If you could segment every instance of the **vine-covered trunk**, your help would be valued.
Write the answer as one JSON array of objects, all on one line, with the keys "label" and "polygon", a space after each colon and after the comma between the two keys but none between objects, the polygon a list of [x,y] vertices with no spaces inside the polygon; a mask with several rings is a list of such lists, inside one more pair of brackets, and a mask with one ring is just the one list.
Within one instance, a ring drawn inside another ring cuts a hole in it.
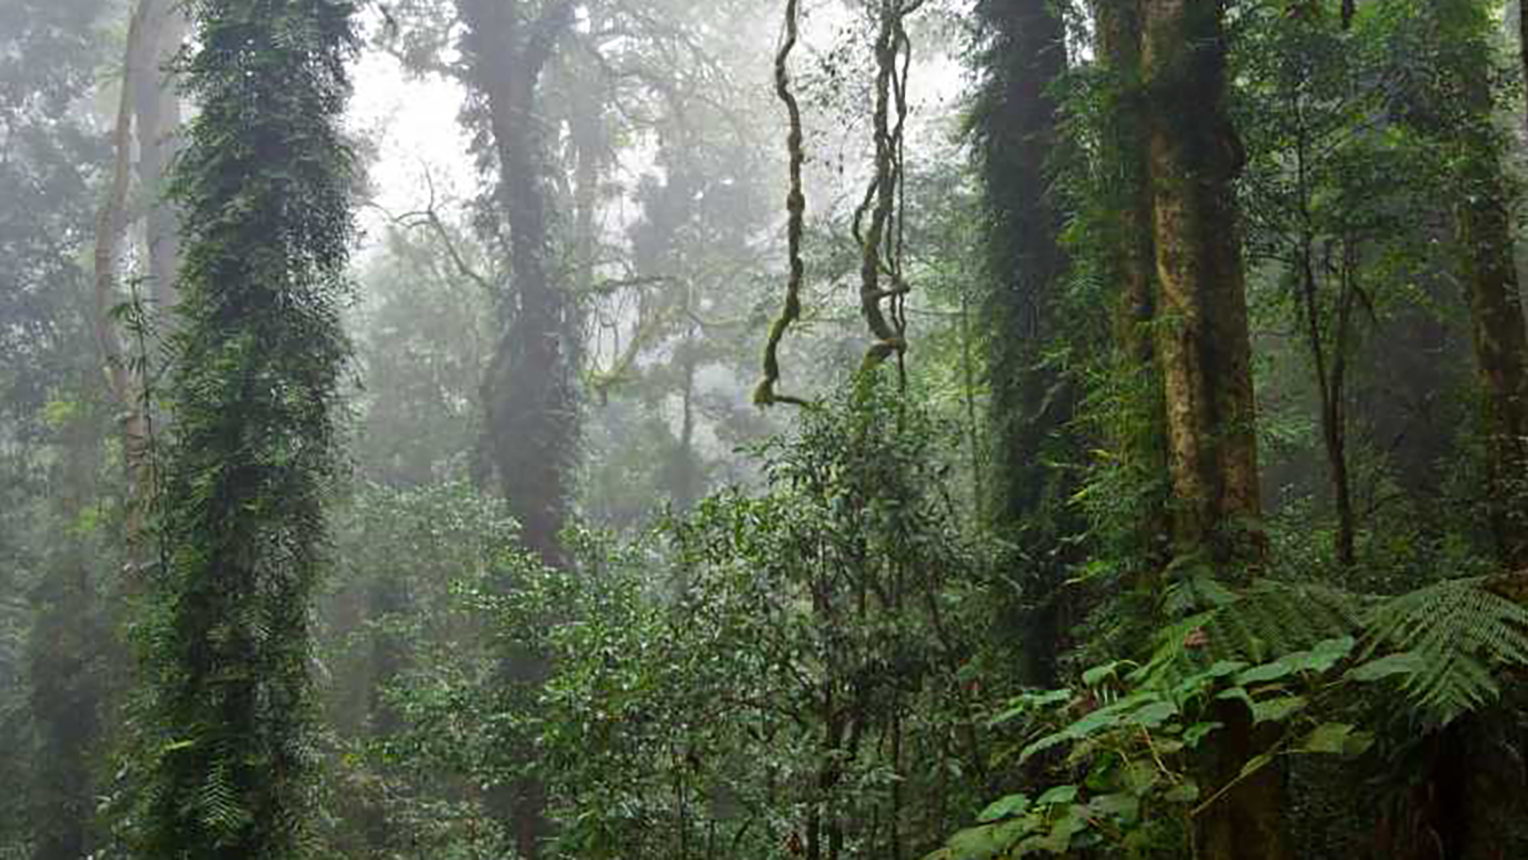
[{"label": "vine-covered trunk", "polygon": [[565,562],[557,537],[567,519],[571,477],[571,461],[577,426],[573,371],[576,349],[566,294],[551,279],[541,141],[536,123],[539,77],[559,35],[572,24],[572,2],[555,3],[533,18],[522,4],[463,0],[459,6],[467,31],[462,42],[474,84],[486,105],[493,148],[499,170],[496,200],[508,231],[510,287],[502,312],[507,323],[483,383],[485,411],[484,448],[510,510],[521,524],[523,542],[551,566]]},{"label": "vine-covered trunk", "polygon": [[175,434],[164,469],[159,557],[140,621],[144,681],[152,687],[134,761],[149,763],[130,822],[134,857],[217,857],[227,860],[286,860],[309,854],[316,803],[309,618],[311,596],[324,561],[326,512],[339,465],[335,409],[349,348],[339,319],[353,237],[351,214],[352,157],[339,128],[349,93],[346,61],[356,49],[351,5],[323,0],[204,0],[191,6],[197,50],[186,61],[185,84],[200,107],[177,165],[174,190],[186,214],[173,374],[170,386]]},{"label": "vine-covered trunk", "polygon": [[1025,613],[1014,622],[1022,631],[1027,680],[1042,687],[1057,684],[1055,657],[1061,632],[1059,589],[1065,573],[1064,537],[1078,528],[1064,503],[1074,491],[1072,470],[1047,468],[1058,444],[1066,444],[1077,393],[1058,367],[1046,361],[1047,346],[1060,332],[1059,299],[1066,260],[1059,243],[1062,216],[1049,191],[1048,177],[1056,142],[1057,107],[1049,89],[1067,70],[1064,26],[1050,0],[988,0],[977,9],[991,39],[980,116],[981,163],[990,217],[987,244],[991,440],[994,471],[992,518],[999,529],[1025,533],[1036,557],[1054,559],[1027,587],[1026,600],[1039,600],[1039,610]]},{"label": "vine-covered trunk", "polygon": [[[1173,497],[1171,505],[1176,556],[1206,563],[1231,582],[1241,581],[1260,555],[1259,496],[1247,308],[1233,182],[1243,160],[1240,143],[1225,112],[1226,45],[1220,0],[1145,0],[1142,24],[1142,67],[1148,106],[1147,140],[1153,202],[1156,271],[1160,292],[1156,344],[1162,368]],[[1240,781],[1199,816],[1199,847],[1210,860],[1283,860],[1289,856],[1281,828],[1281,796],[1277,770],[1269,766]],[[1227,701],[1216,714],[1225,727],[1212,753],[1211,771],[1221,785],[1237,778],[1243,765],[1265,746],[1243,704]]]}]

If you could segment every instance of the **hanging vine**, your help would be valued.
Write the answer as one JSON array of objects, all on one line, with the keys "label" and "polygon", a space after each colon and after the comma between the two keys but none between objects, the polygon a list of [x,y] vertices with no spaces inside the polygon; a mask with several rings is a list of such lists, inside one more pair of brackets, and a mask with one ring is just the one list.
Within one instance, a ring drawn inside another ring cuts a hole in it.
[{"label": "hanging vine", "polygon": [[[905,387],[905,365],[908,287],[903,262],[905,235],[902,213],[905,206],[904,171],[906,121],[909,113],[908,94],[911,60],[911,43],[904,20],[923,6],[925,0],[880,0],[878,33],[875,47],[874,174],[853,217],[852,230],[861,255],[859,298],[861,312],[874,339],[862,363],[862,370],[873,368],[889,357],[896,356],[899,382]],[[775,59],[776,94],[788,113],[789,192],[787,198],[789,275],[784,309],[771,326],[764,353],[764,375],[752,398],[759,407],[781,402],[805,405],[802,400],[775,391],[780,378],[778,348],[788,328],[800,319],[804,264],[801,251],[805,205],[801,174],[804,159],[801,111],[790,85],[789,58],[799,40],[799,0],[788,0],[785,12],[785,34]]]},{"label": "hanging vine", "polygon": [[880,0],[880,27],[875,47],[876,71],[873,129],[876,169],[854,218],[853,232],[861,250],[860,307],[874,341],[862,362],[862,369],[871,369],[889,357],[896,356],[900,383],[905,384],[904,358],[907,342],[906,298],[910,291],[903,268],[904,228],[904,143],[908,104],[907,96],[910,72],[911,46],[904,19],[922,7],[924,0]]},{"label": "hanging vine", "polygon": [[775,387],[780,379],[778,348],[788,328],[799,319],[801,312],[801,291],[804,278],[804,263],[801,250],[804,227],[805,197],[802,182],[804,155],[801,110],[790,86],[789,57],[799,39],[799,0],[788,0],[785,13],[785,34],[775,59],[775,75],[776,95],[785,105],[789,120],[787,143],[789,159],[789,191],[787,197],[789,274],[785,304],[781,314],[772,324],[764,352],[764,377],[754,391],[753,402],[764,408],[779,402],[805,406],[805,400],[775,391]]}]

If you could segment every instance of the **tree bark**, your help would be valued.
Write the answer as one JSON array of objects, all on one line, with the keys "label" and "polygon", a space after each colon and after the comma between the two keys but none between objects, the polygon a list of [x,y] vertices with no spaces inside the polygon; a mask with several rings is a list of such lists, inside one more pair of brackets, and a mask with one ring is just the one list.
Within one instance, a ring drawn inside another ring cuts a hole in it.
[{"label": "tree bark", "polygon": [[497,201],[508,229],[511,289],[503,304],[507,325],[482,385],[486,414],[484,448],[509,508],[520,523],[524,543],[550,565],[561,566],[566,560],[557,538],[567,519],[570,491],[570,467],[577,425],[572,373],[577,351],[568,298],[550,279],[541,137],[537,126],[538,79],[560,35],[573,24],[573,2],[556,2],[532,18],[522,3],[487,0],[460,0],[458,7],[466,29],[462,44],[473,84],[487,105],[488,127],[499,170]]},{"label": "tree bark", "polygon": [[[1141,61],[1148,105],[1147,135],[1160,306],[1156,344],[1162,367],[1173,497],[1172,508],[1176,556],[1211,564],[1221,579],[1242,583],[1261,556],[1263,540],[1256,522],[1260,512],[1247,308],[1233,182],[1243,163],[1242,148],[1225,112],[1226,52],[1222,0],[1146,0],[1143,6]],[[1283,860],[1291,856],[1282,831],[1280,785],[1277,769],[1267,766],[1238,784],[1203,814],[1198,822],[1201,856],[1215,860]],[[1215,716],[1227,726],[1212,753],[1211,773],[1221,785],[1239,776],[1242,765],[1267,745],[1241,703],[1225,702]]]},{"label": "tree bark", "polygon": [[1148,0],[1144,7],[1142,58],[1150,101],[1147,133],[1153,202],[1156,272],[1161,299],[1156,344],[1163,369],[1170,462],[1174,492],[1174,531],[1179,553],[1207,553],[1210,560],[1234,565],[1257,559],[1262,541],[1255,522],[1260,512],[1248,322],[1233,182],[1242,165],[1241,145],[1225,113],[1225,39],[1221,26],[1221,0]]},{"label": "tree bark", "polygon": [[137,133],[138,153],[137,175],[146,199],[146,224],[145,231],[152,297],[160,319],[167,323],[176,300],[175,284],[180,252],[178,214],[172,202],[167,199],[166,173],[179,148],[177,134],[180,121],[180,105],[174,82],[166,67],[178,51],[185,37],[186,21],[178,6],[170,0],[146,0],[142,49],[136,60],[138,67],[128,72],[134,76],[133,109]]}]

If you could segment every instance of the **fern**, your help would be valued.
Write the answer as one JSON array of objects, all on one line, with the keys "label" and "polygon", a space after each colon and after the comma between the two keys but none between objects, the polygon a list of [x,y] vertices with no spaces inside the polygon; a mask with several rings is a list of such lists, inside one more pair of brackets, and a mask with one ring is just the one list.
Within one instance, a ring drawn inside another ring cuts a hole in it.
[{"label": "fern", "polygon": [[1361,634],[1368,644],[1362,655],[1367,662],[1351,672],[1348,679],[1361,682],[1398,677],[1400,689],[1410,702],[1442,725],[1493,702],[1501,691],[1495,677],[1505,667],[1528,667],[1528,610],[1505,591],[1501,577],[1473,577],[1450,580],[1385,599],[1321,585],[1264,580],[1228,599],[1223,590],[1205,589],[1198,573],[1188,573],[1164,595],[1164,609],[1182,619],[1160,630],[1152,657],[1137,676],[1175,678],[1210,661],[1240,659],[1262,662],[1340,634]]},{"label": "fern", "polygon": [[1318,584],[1261,580],[1239,594],[1228,591],[1199,573],[1189,573],[1163,595],[1166,613],[1183,617],[1158,633],[1156,650],[1138,675],[1176,677],[1218,660],[1243,660],[1259,663],[1312,646],[1333,637],[1363,633],[1367,605],[1373,598]]},{"label": "fern", "polygon": [[1528,609],[1492,591],[1492,577],[1476,577],[1446,581],[1386,600],[1374,609],[1368,621],[1371,638],[1369,654],[1380,649],[1397,651],[1408,659],[1390,661],[1391,673],[1404,676],[1401,688],[1415,704],[1429,711],[1445,724],[1494,700],[1500,692],[1493,673],[1503,667],[1528,667]]}]

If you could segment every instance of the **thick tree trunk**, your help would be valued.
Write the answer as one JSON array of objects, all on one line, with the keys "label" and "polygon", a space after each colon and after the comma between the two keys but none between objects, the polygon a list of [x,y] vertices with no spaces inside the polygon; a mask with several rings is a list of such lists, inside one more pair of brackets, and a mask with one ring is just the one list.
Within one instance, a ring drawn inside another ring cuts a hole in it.
[{"label": "thick tree trunk", "polygon": [[[1145,0],[1142,24],[1142,67],[1149,104],[1147,130],[1160,302],[1156,344],[1162,365],[1173,494],[1172,511],[1176,554],[1210,563],[1228,582],[1241,582],[1260,555],[1259,500],[1249,336],[1243,272],[1232,183],[1242,164],[1241,146],[1225,112],[1225,41],[1220,0]],[[1277,769],[1268,767],[1241,781],[1199,818],[1200,848],[1209,860],[1282,860],[1290,856],[1281,828],[1281,794]],[[1216,716],[1227,725],[1215,750],[1211,771],[1221,785],[1237,777],[1244,763],[1266,746],[1241,703],[1226,702]]]},{"label": "thick tree trunk", "polygon": [[1487,168],[1472,187],[1487,189],[1468,194],[1459,211],[1460,242],[1465,251],[1471,318],[1472,343],[1483,393],[1483,416],[1491,526],[1501,562],[1512,570],[1528,565],[1528,462],[1528,342],[1513,255],[1511,219],[1499,172]]},{"label": "thick tree trunk", "polygon": [[1156,262],[1160,301],[1156,343],[1163,370],[1174,501],[1174,533],[1180,553],[1207,553],[1215,562],[1244,562],[1256,558],[1261,540],[1254,520],[1260,513],[1247,307],[1232,182],[1242,163],[1241,145],[1225,113],[1225,44],[1220,22],[1221,3],[1196,0],[1149,0],[1145,5],[1143,63],[1150,100],[1147,147],[1152,180]]},{"label": "thick tree trunk", "polygon": [[549,565],[560,566],[566,561],[557,539],[568,514],[572,456],[577,424],[572,378],[576,349],[565,292],[553,284],[549,273],[544,181],[537,115],[538,78],[559,34],[572,24],[572,4],[562,1],[535,18],[528,18],[522,4],[474,0],[461,0],[459,7],[467,29],[463,42],[474,83],[487,103],[489,127],[499,170],[498,198],[508,230],[511,283],[504,310],[508,323],[482,386],[486,413],[484,447],[510,509],[521,524],[523,541]]}]

